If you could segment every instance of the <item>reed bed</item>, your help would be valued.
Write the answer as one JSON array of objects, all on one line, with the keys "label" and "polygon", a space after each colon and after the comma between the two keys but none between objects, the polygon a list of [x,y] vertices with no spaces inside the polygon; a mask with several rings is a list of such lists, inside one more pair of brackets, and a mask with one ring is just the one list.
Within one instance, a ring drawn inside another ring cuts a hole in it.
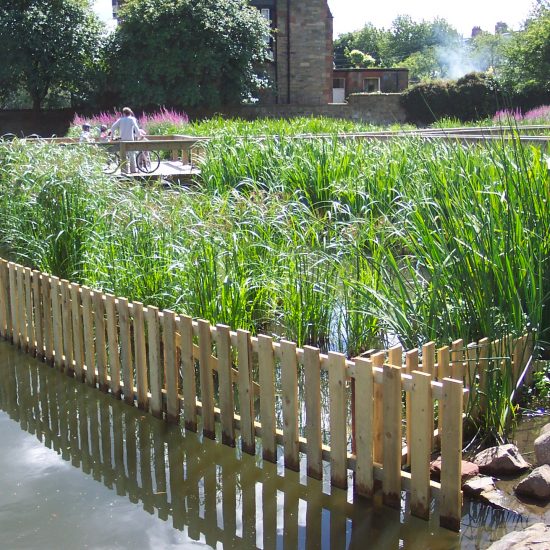
[{"label": "reed bed", "polygon": [[[514,142],[473,145],[409,138],[386,142],[329,139],[285,139],[282,134],[259,141],[240,136],[240,130],[216,136],[209,142],[196,188],[173,194],[162,188],[117,181],[103,174],[101,152],[94,148],[68,147],[16,141],[0,145],[0,248],[6,258],[121,296],[206,320],[292,340],[300,346],[310,344],[354,356],[368,349],[399,342],[410,350],[432,340],[444,345],[457,338],[469,341],[535,331],[539,342],[545,339],[550,322],[550,218],[548,207],[550,180],[543,151]],[[491,403],[499,401],[499,410],[509,408],[509,388],[500,378],[506,369],[496,368]]]}]

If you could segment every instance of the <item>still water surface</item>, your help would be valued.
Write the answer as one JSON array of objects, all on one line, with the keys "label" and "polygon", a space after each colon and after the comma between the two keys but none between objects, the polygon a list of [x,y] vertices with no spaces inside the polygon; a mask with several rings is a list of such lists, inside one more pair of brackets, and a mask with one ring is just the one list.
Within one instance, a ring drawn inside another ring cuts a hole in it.
[{"label": "still water surface", "polygon": [[171,426],[96,390],[88,387],[0,342],[0,549],[113,549],[226,548],[321,549],[354,548],[381,550],[443,550],[484,548],[508,531],[525,527],[532,522],[512,513],[498,512],[477,503],[465,502],[460,535],[439,528],[437,510],[428,523],[410,516],[405,494],[401,513],[381,505],[380,494],[372,503],[353,498],[352,491],[331,490],[330,485],[284,469],[281,463],[274,465],[200,437],[177,426]]}]

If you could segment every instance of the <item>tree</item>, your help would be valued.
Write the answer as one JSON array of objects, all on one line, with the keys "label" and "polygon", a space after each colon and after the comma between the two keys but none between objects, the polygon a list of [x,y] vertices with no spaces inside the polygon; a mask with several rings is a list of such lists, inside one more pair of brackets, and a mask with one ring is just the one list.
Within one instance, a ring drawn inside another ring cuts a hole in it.
[{"label": "tree", "polygon": [[361,30],[343,34],[334,41],[334,51],[335,63],[337,67],[344,67],[349,65],[349,59],[345,53],[354,50],[365,52],[375,60],[374,64],[379,65],[381,60],[381,49],[388,31],[376,28],[373,24],[367,23]]},{"label": "tree", "polygon": [[93,13],[88,0],[2,0],[0,7],[0,42],[2,46],[2,62],[0,66],[0,95],[6,97],[12,94],[14,89],[23,89],[29,94],[34,110],[40,110],[47,95],[54,90],[62,90],[72,96],[73,100],[85,100],[93,88],[93,75],[98,66],[101,49],[103,26]]},{"label": "tree", "polygon": [[486,71],[490,68],[498,70],[503,61],[503,55],[504,51],[505,39],[502,34],[498,33],[493,34],[482,31],[470,40],[470,54],[473,64],[478,71]]},{"label": "tree", "polygon": [[348,53],[347,56],[353,66],[357,68],[369,67],[374,65],[375,61],[373,57],[360,51],[356,49]]},{"label": "tree", "polygon": [[266,59],[269,35],[269,25],[257,9],[248,6],[244,0],[128,0],[119,11],[120,23],[114,36],[112,56],[113,79],[123,101],[146,107],[166,104],[184,107],[204,106],[213,107],[236,102],[251,96],[261,83],[255,67]]},{"label": "tree", "polygon": [[510,40],[504,47],[505,59],[501,69],[501,78],[507,89],[513,92],[521,93],[530,89],[550,94],[550,6],[546,3],[541,2],[531,18],[527,20],[522,31],[513,34]]}]

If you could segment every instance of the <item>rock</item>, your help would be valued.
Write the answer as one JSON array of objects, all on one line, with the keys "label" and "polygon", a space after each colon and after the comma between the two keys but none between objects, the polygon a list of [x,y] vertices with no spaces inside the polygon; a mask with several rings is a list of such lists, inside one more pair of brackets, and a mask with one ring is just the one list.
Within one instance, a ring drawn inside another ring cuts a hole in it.
[{"label": "rock", "polygon": [[550,538],[550,526],[541,523],[537,523],[524,530],[511,532],[498,541],[492,544],[487,550],[548,550]]},{"label": "rock", "polygon": [[548,423],[541,428],[539,436],[540,435],[542,435],[546,433],[550,432],[550,423]]},{"label": "rock", "polygon": [[524,460],[516,446],[512,444],[508,444],[486,449],[477,454],[473,461],[478,466],[481,473],[493,475],[497,476],[502,475],[509,475],[518,473],[530,467],[530,464]]},{"label": "rock", "polygon": [[465,495],[472,497],[478,497],[484,493],[495,491],[496,488],[493,477],[484,476],[482,477],[476,477],[468,480],[462,485],[462,489]]},{"label": "rock", "polygon": [[516,493],[539,500],[550,500],[550,465],[546,464],[535,469],[515,487]]},{"label": "rock", "polygon": [[[461,467],[461,482],[463,485],[466,481],[479,475],[479,467],[473,463],[468,461],[462,460]],[[432,479],[439,480],[441,472],[441,457],[439,457],[430,463],[430,471]]]},{"label": "rock", "polygon": [[550,465],[550,429],[537,438],[534,443],[534,447],[537,464],[540,466],[545,464]]}]

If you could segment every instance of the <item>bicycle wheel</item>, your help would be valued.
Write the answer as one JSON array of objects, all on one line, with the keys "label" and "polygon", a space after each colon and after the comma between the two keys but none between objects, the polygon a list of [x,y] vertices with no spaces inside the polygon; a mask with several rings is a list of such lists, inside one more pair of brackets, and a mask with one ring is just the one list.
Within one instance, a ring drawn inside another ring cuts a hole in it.
[{"label": "bicycle wheel", "polygon": [[121,164],[119,154],[117,153],[109,153],[107,159],[107,163],[104,168],[104,172],[107,174],[114,174],[117,170]]},{"label": "bicycle wheel", "polygon": [[151,173],[155,171],[159,168],[160,164],[160,154],[156,151],[149,151],[147,156],[143,151],[137,155],[136,160],[137,169],[143,173]]}]

